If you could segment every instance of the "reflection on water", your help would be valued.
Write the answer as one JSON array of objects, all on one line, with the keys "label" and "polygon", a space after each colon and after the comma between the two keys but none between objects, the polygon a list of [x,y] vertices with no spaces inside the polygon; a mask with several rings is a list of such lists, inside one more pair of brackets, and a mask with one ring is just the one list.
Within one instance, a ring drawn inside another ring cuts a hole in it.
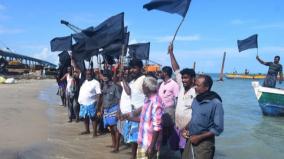
[{"label": "reflection on water", "polygon": [[284,153],[284,149],[283,145],[284,141],[284,124],[283,126],[284,118],[282,117],[271,117],[263,116],[255,96],[251,85],[251,81],[245,80],[227,80],[224,82],[215,82],[214,90],[220,94],[223,100],[223,104],[225,113],[225,132],[219,137],[217,137],[216,146],[217,153],[216,158],[243,159],[283,159]]}]

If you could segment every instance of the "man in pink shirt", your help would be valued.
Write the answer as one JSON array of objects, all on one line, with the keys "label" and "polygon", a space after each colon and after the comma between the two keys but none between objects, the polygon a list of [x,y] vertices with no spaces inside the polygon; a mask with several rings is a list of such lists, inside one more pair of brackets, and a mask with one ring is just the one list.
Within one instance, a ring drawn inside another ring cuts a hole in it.
[{"label": "man in pink shirt", "polygon": [[165,144],[170,136],[172,131],[174,130],[175,117],[175,113],[176,103],[179,91],[179,86],[172,78],[171,80],[172,72],[172,68],[168,66],[166,66],[162,68],[161,79],[162,77],[163,81],[160,86],[159,91],[159,96],[161,97],[163,108],[164,106],[164,113],[162,118],[163,124],[163,143]]}]

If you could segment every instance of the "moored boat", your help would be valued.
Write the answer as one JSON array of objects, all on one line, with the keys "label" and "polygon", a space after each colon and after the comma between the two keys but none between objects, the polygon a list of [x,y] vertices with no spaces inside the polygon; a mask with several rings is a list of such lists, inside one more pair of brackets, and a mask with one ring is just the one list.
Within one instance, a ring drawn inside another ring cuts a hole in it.
[{"label": "moored boat", "polygon": [[284,116],[284,89],[272,88],[264,87],[260,85],[258,81],[253,81],[252,83],[255,93],[257,99],[260,107],[264,115],[275,116]]},{"label": "moored boat", "polygon": [[260,74],[238,74],[230,73],[232,74],[227,74],[224,76],[228,79],[265,79],[266,75]]}]

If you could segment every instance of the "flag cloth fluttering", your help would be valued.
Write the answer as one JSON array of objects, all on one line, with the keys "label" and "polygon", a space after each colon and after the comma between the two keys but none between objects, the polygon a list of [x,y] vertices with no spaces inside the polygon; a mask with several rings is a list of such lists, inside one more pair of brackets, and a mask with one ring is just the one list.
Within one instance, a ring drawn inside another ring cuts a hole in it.
[{"label": "flag cloth fluttering", "polygon": [[191,0],[152,0],[152,1],[144,5],[143,8],[146,8],[147,10],[151,10],[155,9],[166,12],[174,14],[175,13],[181,15],[183,17],[185,17],[189,7]]},{"label": "flag cloth fluttering", "polygon": [[67,36],[63,37],[57,37],[53,39],[50,41],[51,49],[52,52],[57,51],[67,51],[71,50],[72,44],[72,37],[70,36]]},{"label": "flag cloth fluttering", "polygon": [[149,58],[150,44],[149,42],[147,43],[141,43],[133,44],[128,46],[129,50],[129,52],[128,52],[131,58],[135,59],[144,60],[148,60]]},{"label": "flag cloth fluttering", "polygon": [[254,48],[258,48],[258,43],[257,39],[258,35],[256,34],[253,35],[243,40],[237,40],[238,48],[239,52],[249,49]]},{"label": "flag cloth fluttering", "polygon": [[86,38],[86,44],[85,48],[86,50],[90,50],[99,49],[104,47],[108,45],[114,41],[119,40],[123,40],[124,38],[124,13],[119,13],[121,14],[118,14],[109,18],[95,28],[89,28],[86,32],[86,30],[81,31],[90,38]]}]

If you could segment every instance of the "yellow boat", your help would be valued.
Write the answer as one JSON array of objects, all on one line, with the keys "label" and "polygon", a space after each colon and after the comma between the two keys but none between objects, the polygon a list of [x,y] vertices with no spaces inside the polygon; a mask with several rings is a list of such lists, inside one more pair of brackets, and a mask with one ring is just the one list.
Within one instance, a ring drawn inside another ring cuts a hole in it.
[{"label": "yellow boat", "polygon": [[262,74],[236,74],[230,73],[232,74],[227,74],[224,76],[228,79],[265,79],[266,75]]}]

